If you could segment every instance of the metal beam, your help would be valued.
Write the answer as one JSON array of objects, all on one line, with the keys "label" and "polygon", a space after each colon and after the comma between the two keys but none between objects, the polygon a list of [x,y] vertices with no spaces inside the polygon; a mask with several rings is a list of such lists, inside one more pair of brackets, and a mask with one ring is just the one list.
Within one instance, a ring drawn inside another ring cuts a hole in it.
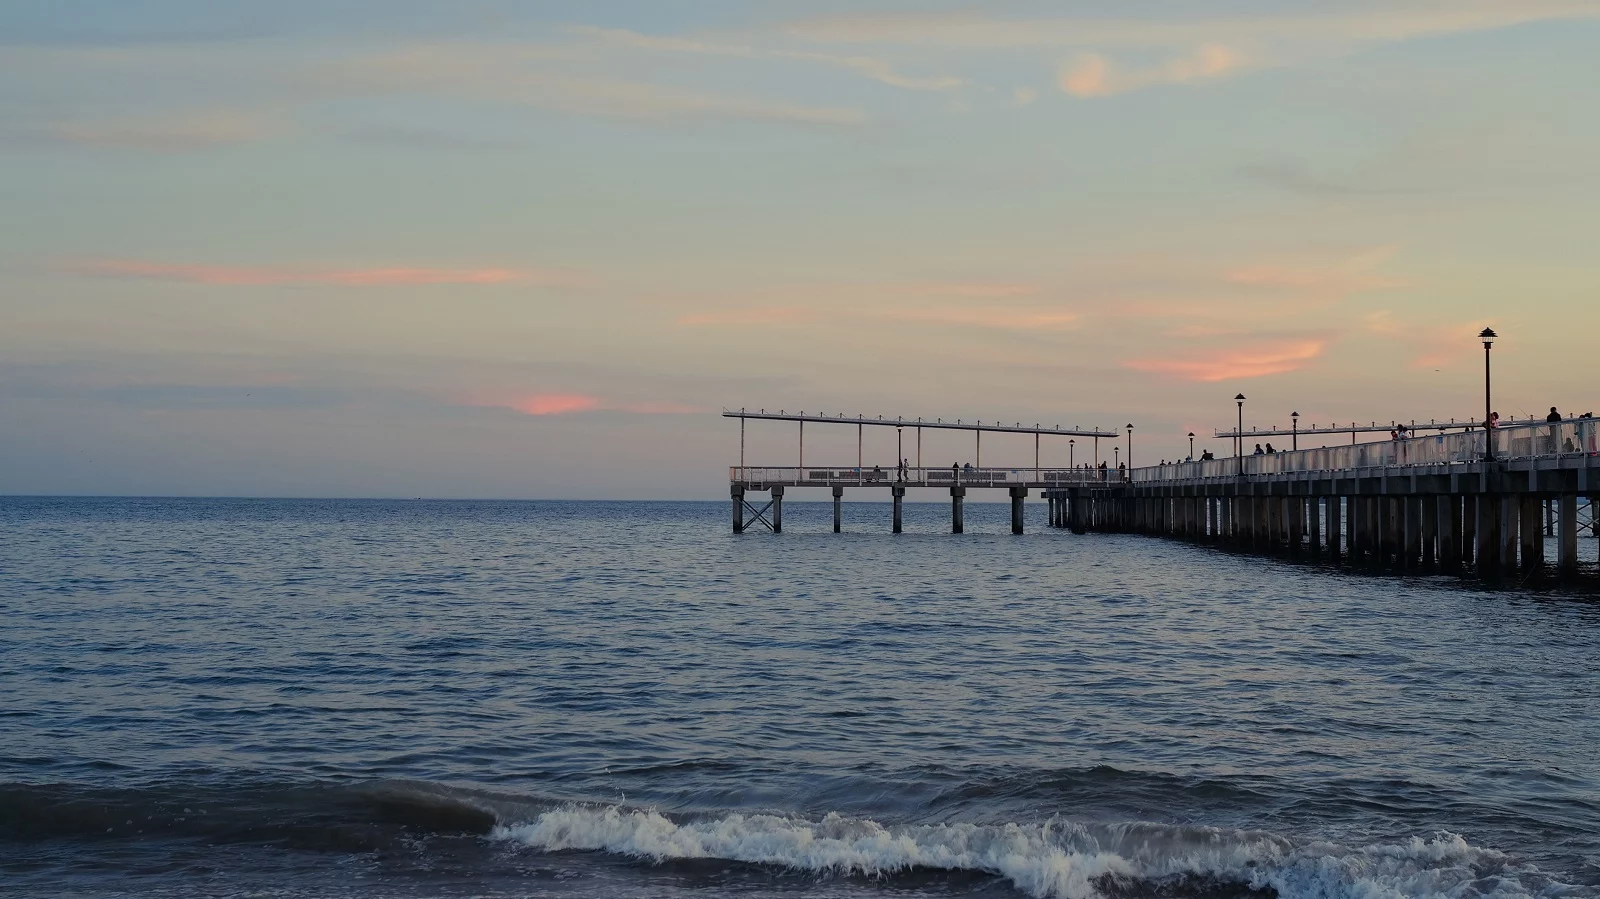
[{"label": "metal beam", "polygon": [[754,412],[724,409],[721,414],[727,418],[751,419],[838,424],[855,424],[859,426],[873,426],[935,428],[959,430],[1090,437],[1121,437],[1120,431],[1108,430],[1034,426],[1006,425],[995,422],[984,424],[979,421],[967,423],[959,419],[953,422],[945,422],[941,419],[930,422],[923,419],[889,418],[880,416],[875,418],[819,415],[808,415],[804,413],[790,414],[783,412],[769,413],[764,410]]}]

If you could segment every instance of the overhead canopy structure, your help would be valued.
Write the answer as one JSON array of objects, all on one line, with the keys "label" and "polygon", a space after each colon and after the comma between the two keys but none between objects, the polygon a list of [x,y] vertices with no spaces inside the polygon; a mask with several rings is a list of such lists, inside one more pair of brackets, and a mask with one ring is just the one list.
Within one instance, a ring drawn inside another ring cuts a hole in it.
[{"label": "overhead canopy structure", "polygon": [[954,421],[897,418],[836,415],[777,412],[723,409],[722,415],[729,418],[808,422],[866,426],[910,427],[1050,435],[1075,436],[1102,438],[1116,438],[1122,436],[1121,432],[1114,430],[1067,428],[1059,426],[1046,427],[1036,424],[1030,427],[1017,423],[1008,425],[996,421],[986,424],[978,420],[969,423],[959,419]]}]

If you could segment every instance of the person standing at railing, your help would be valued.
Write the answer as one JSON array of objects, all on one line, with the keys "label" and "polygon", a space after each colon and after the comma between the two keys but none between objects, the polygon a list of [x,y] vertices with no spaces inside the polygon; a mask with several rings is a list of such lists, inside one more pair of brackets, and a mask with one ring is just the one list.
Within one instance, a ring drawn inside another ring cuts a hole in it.
[{"label": "person standing at railing", "polygon": [[1558,434],[1559,426],[1562,421],[1562,417],[1555,406],[1552,406],[1545,420],[1550,424],[1549,433],[1549,452],[1553,454],[1558,453]]},{"label": "person standing at railing", "polygon": [[1257,443],[1255,447],[1253,455],[1263,455],[1264,451],[1261,444]]}]

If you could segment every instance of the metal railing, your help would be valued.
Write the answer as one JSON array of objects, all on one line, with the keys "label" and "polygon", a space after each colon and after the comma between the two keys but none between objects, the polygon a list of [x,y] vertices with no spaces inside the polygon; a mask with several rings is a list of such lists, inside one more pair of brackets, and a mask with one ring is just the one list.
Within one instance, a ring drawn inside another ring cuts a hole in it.
[{"label": "metal railing", "polygon": [[1351,470],[1365,468],[1476,463],[1484,459],[1487,437],[1492,435],[1495,459],[1504,460],[1600,454],[1600,419],[1584,418],[1547,423],[1522,424],[1461,433],[1408,437],[1377,442],[1177,463],[1134,469],[1130,478],[1135,482],[1215,478],[1295,472]]},{"label": "metal railing", "polygon": [[967,486],[986,487],[1074,485],[1117,481],[1119,476],[1115,469],[1102,470],[1086,467],[1068,469],[1028,468],[907,468],[903,474],[896,469],[843,467],[748,467],[732,466],[730,470],[730,482],[810,486],[912,486],[935,487]]}]

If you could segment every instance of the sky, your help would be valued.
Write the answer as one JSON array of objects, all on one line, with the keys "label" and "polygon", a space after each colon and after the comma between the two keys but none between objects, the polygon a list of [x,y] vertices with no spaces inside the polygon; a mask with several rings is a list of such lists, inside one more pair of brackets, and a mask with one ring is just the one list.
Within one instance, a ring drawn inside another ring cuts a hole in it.
[{"label": "sky", "polygon": [[[1503,417],[1600,411],[1600,0],[1269,2],[785,0],[286,0],[253,4],[199,0],[13,0],[0,6],[0,494],[720,499],[739,454],[738,407],[1124,429],[1131,422],[1137,464],[1187,455],[1187,432],[1221,455],[1242,392],[1246,425],[1481,417],[1484,326],[1495,327],[1494,403]],[[753,422],[746,433],[749,464],[795,465],[796,427]],[[855,464],[854,429],[813,426],[805,437],[809,463]],[[1032,465],[1032,439],[990,437],[983,463]],[[969,437],[928,434],[927,465],[972,461]],[[867,433],[868,464],[894,465],[894,430]],[[1043,464],[1065,464],[1072,448],[1046,439]]]}]

